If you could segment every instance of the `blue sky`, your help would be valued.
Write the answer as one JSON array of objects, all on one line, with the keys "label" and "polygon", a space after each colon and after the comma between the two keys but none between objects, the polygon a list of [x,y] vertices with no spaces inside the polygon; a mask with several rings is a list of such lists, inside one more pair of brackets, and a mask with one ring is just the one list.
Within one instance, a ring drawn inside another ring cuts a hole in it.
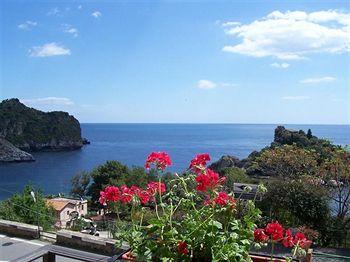
[{"label": "blue sky", "polygon": [[60,1],[5,1],[0,2],[1,55],[0,60],[0,99],[17,97],[27,105],[44,110],[64,110],[74,115],[82,122],[231,123],[294,123],[317,124],[350,124],[350,7],[347,1],[187,1]]}]

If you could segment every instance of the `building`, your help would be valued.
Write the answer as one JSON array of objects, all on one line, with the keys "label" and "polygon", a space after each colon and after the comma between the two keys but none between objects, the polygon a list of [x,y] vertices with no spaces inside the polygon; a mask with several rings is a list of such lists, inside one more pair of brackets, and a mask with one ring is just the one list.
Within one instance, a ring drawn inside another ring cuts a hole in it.
[{"label": "building", "polygon": [[79,200],[75,199],[63,198],[59,197],[61,198],[46,199],[47,204],[51,206],[55,210],[56,214],[56,226],[62,228],[66,227],[69,222],[72,218],[77,217],[81,217],[86,215],[88,211],[87,208],[87,200]]}]

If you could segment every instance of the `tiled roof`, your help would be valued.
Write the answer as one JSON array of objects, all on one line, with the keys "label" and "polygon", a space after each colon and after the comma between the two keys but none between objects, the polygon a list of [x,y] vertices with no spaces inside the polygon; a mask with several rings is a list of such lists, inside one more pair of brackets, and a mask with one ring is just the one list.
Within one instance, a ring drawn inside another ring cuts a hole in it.
[{"label": "tiled roof", "polygon": [[57,197],[59,198],[47,199],[46,198],[46,202],[53,207],[56,211],[60,211],[68,204],[76,205],[83,204],[87,202],[87,200],[83,200],[83,199],[80,200],[67,198]]},{"label": "tiled roof", "polygon": [[51,206],[57,211],[61,211],[66,205],[70,203],[68,200],[49,199],[46,199],[46,203]]}]

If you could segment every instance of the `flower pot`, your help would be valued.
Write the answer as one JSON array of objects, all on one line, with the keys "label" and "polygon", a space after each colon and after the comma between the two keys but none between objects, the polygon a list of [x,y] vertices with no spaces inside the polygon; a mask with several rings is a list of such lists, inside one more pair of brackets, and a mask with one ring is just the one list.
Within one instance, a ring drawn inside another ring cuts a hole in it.
[{"label": "flower pot", "polygon": [[[251,258],[253,262],[270,262],[271,260],[271,258],[267,256],[257,255],[250,255]],[[272,262],[285,262],[286,260],[282,258],[273,258]]]}]

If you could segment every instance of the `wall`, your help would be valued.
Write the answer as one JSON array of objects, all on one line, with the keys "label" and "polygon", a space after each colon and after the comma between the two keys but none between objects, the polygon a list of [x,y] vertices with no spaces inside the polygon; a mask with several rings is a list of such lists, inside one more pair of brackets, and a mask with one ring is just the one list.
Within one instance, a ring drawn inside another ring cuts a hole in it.
[{"label": "wall", "polygon": [[[28,224],[10,221],[4,220],[0,220],[0,233],[3,233],[15,236],[27,238],[37,238],[38,236],[38,227],[34,225],[30,225]],[[42,229],[40,226],[40,230],[42,231]]]}]

